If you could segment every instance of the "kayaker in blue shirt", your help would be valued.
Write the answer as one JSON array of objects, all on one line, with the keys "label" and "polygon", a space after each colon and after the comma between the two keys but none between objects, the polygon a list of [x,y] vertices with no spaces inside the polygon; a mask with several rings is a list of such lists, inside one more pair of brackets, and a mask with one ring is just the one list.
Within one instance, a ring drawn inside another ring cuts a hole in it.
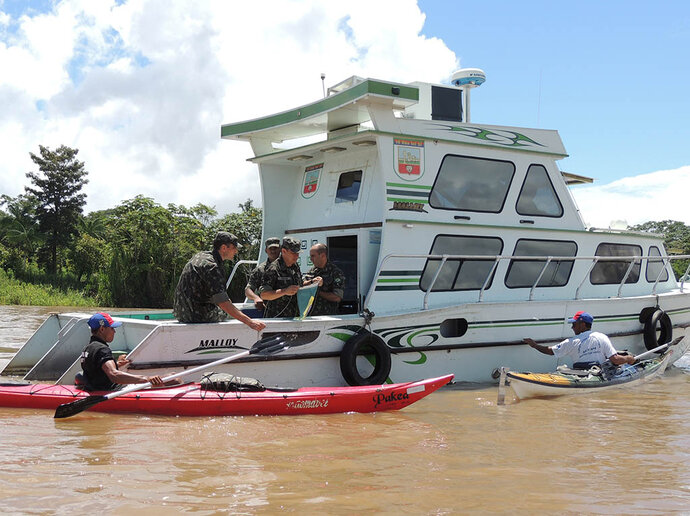
[{"label": "kayaker in blue shirt", "polygon": [[575,335],[553,346],[546,346],[538,344],[530,338],[522,339],[524,343],[544,354],[553,355],[559,358],[566,357],[572,358],[574,369],[586,369],[594,365],[603,365],[607,360],[616,366],[624,364],[634,364],[635,358],[631,355],[622,355],[617,352],[607,336],[603,333],[590,331],[594,317],[585,311],[579,311],[567,321],[572,324],[572,329]]},{"label": "kayaker in blue shirt", "polygon": [[81,355],[81,364],[86,387],[90,390],[116,390],[120,384],[133,384],[150,382],[154,386],[165,385],[159,376],[146,376],[132,374],[118,369],[129,362],[124,355],[119,358],[117,364],[108,344],[113,341],[115,334],[115,329],[123,323],[114,321],[108,313],[96,313],[88,320],[88,324],[91,329],[91,339]]}]

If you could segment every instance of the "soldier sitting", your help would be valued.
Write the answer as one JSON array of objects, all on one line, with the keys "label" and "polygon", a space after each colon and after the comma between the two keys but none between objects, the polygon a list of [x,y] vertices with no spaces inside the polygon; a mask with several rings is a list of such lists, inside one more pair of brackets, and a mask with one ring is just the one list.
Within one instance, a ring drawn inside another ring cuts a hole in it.
[{"label": "soldier sitting", "polygon": [[175,291],[173,312],[178,321],[188,323],[218,322],[227,319],[226,314],[242,322],[257,331],[262,331],[265,327],[264,323],[250,318],[234,306],[226,291],[226,282],[223,267],[223,261],[233,259],[240,247],[237,237],[227,232],[220,231],[214,238],[212,251],[205,251],[195,254],[184,267]]}]

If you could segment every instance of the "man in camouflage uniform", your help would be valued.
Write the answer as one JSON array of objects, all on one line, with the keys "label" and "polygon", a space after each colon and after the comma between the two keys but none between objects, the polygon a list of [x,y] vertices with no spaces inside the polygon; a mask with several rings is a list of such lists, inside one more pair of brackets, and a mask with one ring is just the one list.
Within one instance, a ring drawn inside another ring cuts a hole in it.
[{"label": "man in camouflage uniform", "polygon": [[194,255],[183,268],[174,296],[173,313],[179,322],[192,323],[218,322],[226,319],[228,315],[242,322],[257,331],[263,330],[266,325],[262,322],[253,320],[237,309],[229,298],[226,289],[226,283],[223,265],[223,261],[233,259],[240,247],[237,237],[227,232],[218,232],[213,242],[213,250],[200,252]]},{"label": "man in camouflage uniform", "polygon": [[296,293],[303,284],[322,282],[320,277],[314,278],[305,283],[302,278],[301,272],[297,262],[299,258],[300,242],[292,237],[283,237],[280,257],[268,265],[263,276],[262,285],[259,290],[260,296],[265,302],[265,308],[264,317],[288,317],[293,318],[299,315]]},{"label": "man in camouflage uniform", "polygon": [[345,285],[345,276],[341,269],[328,260],[328,249],[325,244],[319,243],[311,247],[310,252],[310,257],[314,266],[304,275],[307,280],[318,276],[322,278],[322,284],[315,299],[310,315],[330,315],[337,314],[339,309],[339,304],[343,297]]},{"label": "man in camouflage uniform", "polygon": [[272,237],[265,240],[265,250],[268,258],[251,271],[245,290],[245,295],[247,299],[254,302],[257,309],[263,310],[265,306],[263,301],[259,295],[258,292],[262,284],[263,275],[268,265],[279,257],[281,253],[281,243],[279,238]]}]

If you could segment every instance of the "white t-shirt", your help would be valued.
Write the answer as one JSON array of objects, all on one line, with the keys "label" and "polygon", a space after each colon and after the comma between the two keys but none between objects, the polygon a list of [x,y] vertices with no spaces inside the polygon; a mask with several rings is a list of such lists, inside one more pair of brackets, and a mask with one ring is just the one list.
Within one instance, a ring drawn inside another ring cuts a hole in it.
[{"label": "white t-shirt", "polygon": [[556,345],[551,347],[555,356],[559,358],[568,357],[572,358],[573,362],[598,362],[600,365],[606,362],[609,357],[617,353],[609,339],[605,334],[589,330],[569,338]]}]

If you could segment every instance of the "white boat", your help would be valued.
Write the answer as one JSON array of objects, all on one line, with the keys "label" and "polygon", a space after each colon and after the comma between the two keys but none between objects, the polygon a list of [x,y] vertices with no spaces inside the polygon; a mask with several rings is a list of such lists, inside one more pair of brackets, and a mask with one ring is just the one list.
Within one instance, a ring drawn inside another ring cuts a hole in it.
[{"label": "white boat", "polygon": [[[520,342],[525,336],[551,345],[572,334],[567,319],[580,309],[595,315],[594,328],[609,335],[617,348],[637,353],[690,331],[690,294],[683,281],[676,281],[668,256],[661,235],[586,228],[568,186],[592,180],[559,170],[557,162],[567,155],[557,131],[476,124],[469,121],[469,88],[483,83],[483,74],[475,69],[455,73],[451,85],[419,83],[404,84],[353,77],[329,89],[325,99],[263,118],[223,125],[222,138],[250,142],[262,182],[263,237],[288,235],[301,240],[300,266],[304,272],[310,268],[308,249],[315,242],[328,243],[330,259],[346,272],[347,284],[340,315],[266,320],[265,334],[288,332],[312,342],[278,356],[233,363],[226,368],[238,375],[260,378],[264,383],[298,387],[406,381],[452,373],[457,381],[490,382],[502,365],[515,370],[548,371],[558,366],[554,358],[536,352]],[[236,321],[211,324],[180,324],[167,312],[113,314],[124,323],[111,347],[129,353],[131,368],[142,373],[165,373],[205,363],[250,347],[258,334]],[[77,358],[87,338],[86,312],[53,314],[4,368],[3,375],[23,375],[27,380],[71,382],[79,367]],[[239,308],[251,313],[254,305],[238,304]]]}]

